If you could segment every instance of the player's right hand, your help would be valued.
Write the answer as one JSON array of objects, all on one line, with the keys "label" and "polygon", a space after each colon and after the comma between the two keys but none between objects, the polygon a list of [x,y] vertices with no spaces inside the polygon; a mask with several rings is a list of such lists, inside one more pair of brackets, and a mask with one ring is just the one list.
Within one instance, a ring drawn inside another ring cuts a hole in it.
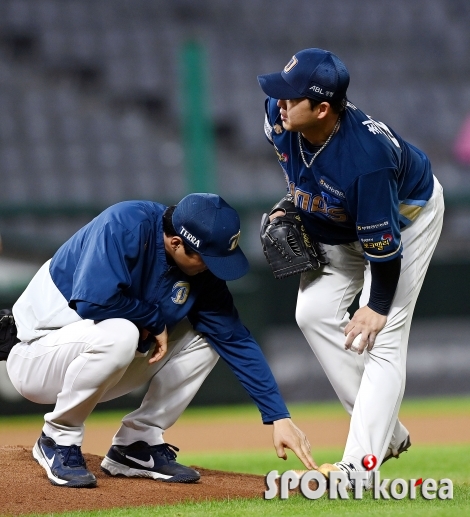
[{"label": "player's right hand", "polygon": [[284,448],[290,448],[303,463],[307,469],[317,469],[318,467],[311,455],[311,449],[310,444],[305,434],[294,424],[290,418],[285,418],[273,422],[273,441],[278,457],[285,460],[288,458]]},{"label": "player's right hand", "polygon": [[[365,349],[370,352],[374,346],[377,335],[384,327],[387,321],[387,317],[376,312],[367,306],[357,309],[353,317],[346,327],[344,333],[346,337],[345,348],[346,350],[351,349],[361,355]],[[361,335],[359,343],[355,343],[354,349],[352,349],[354,340],[359,335]]]},{"label": "player's right hand", "polygon": [[149,361],[149,365],[157,362],[163,358],[167,351],[168,341],[168,335],[166,327],[165,327],[162,333],[158,335],[155,335],[156,345],[153,353]]}]

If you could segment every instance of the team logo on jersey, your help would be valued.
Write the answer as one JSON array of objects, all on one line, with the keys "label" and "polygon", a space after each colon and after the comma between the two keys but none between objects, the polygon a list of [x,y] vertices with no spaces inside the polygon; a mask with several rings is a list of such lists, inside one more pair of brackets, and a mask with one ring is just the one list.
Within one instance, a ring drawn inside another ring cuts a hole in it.
[{"label": "team logo on jersey", "polygon": [[190,286],[189,282],[182,281],[178,281],[173,285],[172,290],[172,296],[171,300],[176,304],[183,304],[187,301],[189,294],[190,290]]},{"label": "team logo on jersey", "polygon": [[301,189],[294,184],[296,183],[288,181],[289,189],[294,198],[294,203],[296,207],[308,213],[318,213],[338,223],[345,223],[348,219],[348,214],[341,204],[341,200],[333,196],[326,192],[322,192],[316,195]]},{"label": "team logo on jersey", "polygon": [[274,130],[276,134],[281,134],[283,130],[282,126],[278,124],[275,124],[273,127]]},{"label": "team logo on jersey", "polygon": [[239,230],[238,233],[231,237],[229,241],[229,250],[231,251],[235,250],[238,246],[241,233],[241,230]]},{"label": "team logo on jersey", "polygon": [[295,54],[284,68],[284,72],[287,74],[288,73],[298,64],[298,60],[296,59]]}]

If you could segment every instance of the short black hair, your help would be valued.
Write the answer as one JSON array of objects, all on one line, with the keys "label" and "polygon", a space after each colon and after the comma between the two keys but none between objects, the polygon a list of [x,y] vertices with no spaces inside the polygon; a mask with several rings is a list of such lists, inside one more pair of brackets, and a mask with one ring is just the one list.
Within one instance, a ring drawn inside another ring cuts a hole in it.
[{"label": "short black hair", "polygon": [[344,98],[340,100],[322,101],[318,101],[314,99],[310,98],[308,98],[310,104],[311,110],[312,110],[322,102],[328,102],[333,112],[338,114],[345,110],[347,101],[346,97],[344,97]]},{"label": "short black hair", "polygon": [[[171,205],[164,211],[163,216],[163,230],[165,234],[169,237],[178,236],[174,228],[172,220],[172,216],[177,205]],[[190,247],[184,239],[182,239],[184,250],[186,255],[190,256],[198,253]]]}]

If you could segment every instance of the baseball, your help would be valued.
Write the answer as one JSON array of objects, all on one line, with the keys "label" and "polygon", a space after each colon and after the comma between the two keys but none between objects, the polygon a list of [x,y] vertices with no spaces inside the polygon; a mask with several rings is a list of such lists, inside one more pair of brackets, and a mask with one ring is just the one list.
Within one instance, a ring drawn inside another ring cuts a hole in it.
[{"label": "baseball", "polygon": [[350,348],[351,351],[356,353],[359,351],[359,347],[361,339],[362,334],[358,334],[354,339],[352,344]]}]

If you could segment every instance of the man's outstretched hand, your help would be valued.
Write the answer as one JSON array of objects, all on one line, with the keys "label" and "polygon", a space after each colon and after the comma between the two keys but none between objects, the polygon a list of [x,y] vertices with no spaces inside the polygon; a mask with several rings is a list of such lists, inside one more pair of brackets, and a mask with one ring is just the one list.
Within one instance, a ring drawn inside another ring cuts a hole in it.
[{"label": "man's outstretched hand", "polygon": [[305,434],[294,424],[290,418],[285,418],[273,422],[273,441],[278,457],[287,460],[287,455],[285,448],[291,449],[308,469],[317,469],[318,467],[316,463],[311,456],[311,446]]}]

